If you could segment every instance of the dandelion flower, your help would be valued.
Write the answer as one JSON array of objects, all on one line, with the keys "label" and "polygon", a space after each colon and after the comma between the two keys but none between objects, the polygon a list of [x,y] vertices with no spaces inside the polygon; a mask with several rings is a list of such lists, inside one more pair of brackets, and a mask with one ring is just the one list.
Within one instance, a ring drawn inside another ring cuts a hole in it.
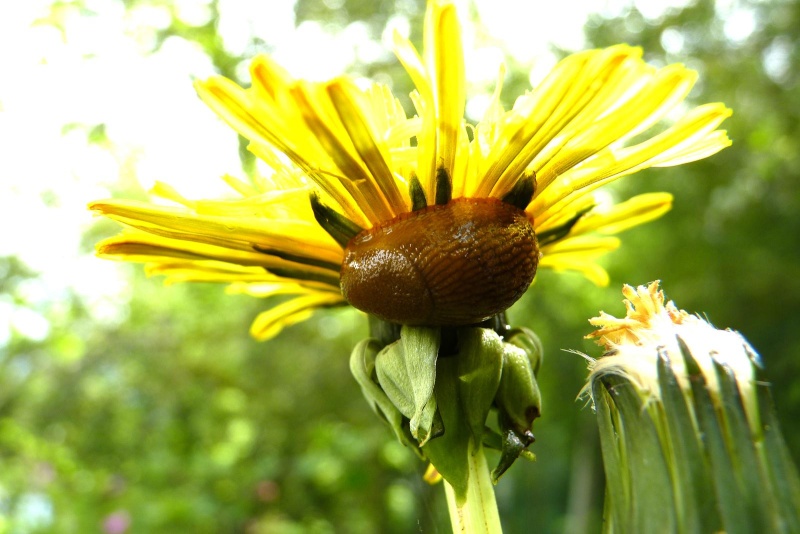
[{"label": "dandelion flower", "polygon": [[189,200],[164,183],[156,184],[152,194],[174,202],[175,206],[117,199],[93,202],[90,208],[129,227],[125,232],[98,244],[99,256],[147,263],[147,273],[166,275],[168,281],[212,281],[230,283],[232,289],[258,296],[287,295],[294,297],[260,314],[251,328],[256,338],[270,338],[286,325],[305,319],[315,308],[349,303],[384,320],[409,325],[473,325],[507,309],[527,290],[538,268],[579,271],[598,285],[609,280],[596,258],[620,245],[614,233],[656,218],[670,209],[671,197],[668,193],[643,194],[611,207],[597,202],[596,188],[645,168],[671,166],[704,158],[731,144],[724,131],[716,129],[731,112],[720,103],[704,105],[683,112],[668,128],[653,132],[653,127],[685,99],[697,74],[679,64],[656,68],[643,62],[641,49],[623,45],[573,54],[559,62],[548,75],[507,110],[501,105],[502,69],[489,108],[477,124],[466,123],[464,61],[459,24],[452,2],[433,0],[428,4],[423,55],[406,39],[395,34],[394,51],[417,87],[410,96],[415,111],[410,117],[396,97],[383,84],[357,84],[346,76],[319,83],[295,79],[268,56],[255,57],[250,67],[252,87],[244,88],[221,76],[196,83],[198,96],[249,143],[249,148],[270,170],[247,181],[225,176],[237,197],[223,200]]}]

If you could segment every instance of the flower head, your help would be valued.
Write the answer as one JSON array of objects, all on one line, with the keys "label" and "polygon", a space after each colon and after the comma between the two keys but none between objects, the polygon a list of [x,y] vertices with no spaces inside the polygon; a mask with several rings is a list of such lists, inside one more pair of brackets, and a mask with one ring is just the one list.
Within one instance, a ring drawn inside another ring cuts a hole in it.
[{"label": "flower head", "polygon": [[[91,208],[131,228],[97,245],[100,256],[146,262],[149,273],[167,275],[167,281],[215,281],[232,283],[231,289],[261,296],[284,294],[296,297],[259,315],[251,330],[256,337],[269,338],[287,324],[303,319],[316,307],[350,303],[382,318],[408,324],[467,324],[505,309],[525,292],[538,267],[579,271],[598,284],[608,283],[606,273],[594,260],[619,244],[612,234],[658,217],[670,209],[671,195],[664,193],[643,194],[612,207],[599,203],[593,192],[600,186],[644,168],[675,165],[706,157],[731,144],[719,125],[731,112],[721,104],[708,104],[683,112],[668,129],[650,134],[652,128],[686,97],[697,75],[679,64],[658,69],[642,62],[640,49],[624,45],[574,54],[559,62],[548,76],[507,110],[500,104],[503,71],[485,116],[472,126],[464,118],[465,99],[464,60],[456,11],[450,0],[429,1],[422,56],[406,38],[395,35],[394,50],[414,82],[411,117],[385,85],[358,83],[344,76],[321,84],[294,79],[268,56],[258,56],[251,64],[252,87],[245,89],[223,76],[196,83],[199,96],[249,143],[249,149],[271,169],[247,182],[226,175],[237,198],[221,200],[188,200],[165,184],[157,184],[152,192],[177,204],[168,206],[125,200],[94,201]],[[372,309],[372,299],[385,300],[390,295],[401,299],[387,307],[412,309],[412,319],[400,319]],[[399,241],[379,246],[377,252],[364,252],[356,242],[379,242],[397,231],[399,220],[408,228]],[[452,268],[452,259],[465,250],[477,251],[464,263]],[[415,248],[421,235],[432,236],[425,252]],[[495,299],[473,314],[460,312],[488,299]],[[462,299],[462,295],[479,287],[485,294]],[[510,223],[499,223],[495,213],[508,213]],[[413,286],[405,283],[410,272],[419,274]],[[458,244],[443,256],[442,243]],[[374,265],[392,273],[375,275]]]},{"label": "flower head", "polygon": [[733,374],[740,389],[750,416],[755,418],[755,401],[753,389],[755,382],[755,366],[761,365],[759,356],[746,340],[737,332],[730,330],[719,330],[700,317],[679,309],[671,301],[666,301],[657,281],[637,288],[626,285],[623,290],[626,318],[617,318],[604,312],[588,321],[599,329],[586,337],[593,338],[607,351],[603,357],[590,362],[590,377],[586,389],[590,390],[593,382],[609,375],[615,375],[630,381],[647,402],[661,397],[658,369],[658,360],[666,357],[681,388],[686,391],[690,390],[689,375],[684,358],[680,356],[684,349],[690,352],[714,399],[719,397],[720,387],[716,367],[723,366]]},{"label": "flower head", "polygon": [[597,418],[606,478],[605,528],[611,532],[726,532],[739,529],[750,532],[793,531],[800,523],[800,480],[777,423],[768,384],[756,378],[761,359],[738,332],[717,329],[699,317],[678,309],[672,302],[667,302],[656,281],[647,286],[624,288],[626,316],[620,319],[605,313],[589,321],[599,329],[591,334],[606,351],[598,360],[590,360],[590,374],[583,394],[590,394]]}]

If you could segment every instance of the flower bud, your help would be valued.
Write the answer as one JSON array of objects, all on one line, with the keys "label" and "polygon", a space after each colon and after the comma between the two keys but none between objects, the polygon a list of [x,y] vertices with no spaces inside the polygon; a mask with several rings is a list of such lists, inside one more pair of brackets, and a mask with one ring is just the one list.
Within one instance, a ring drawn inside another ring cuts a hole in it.
[{"label": "flower bud", "polygon": [[740,333],[718,330],[702,319],[676,308],[672,302],[666,302],[657,282],[646,286],[623,288],[628,315],[620,319],[604,313],[589,322],[600,328],[593,335],[605,349],[604,357],[590,361],[590,376],[584,392],[590,394],[597,415],[607,482],[607,518],[609,531],[628,532],[800,532],[800,480],[776,423],[767,385],[755,381],[760,359]]},{"label": "flower bud", "polygon": [[502,374],[495,401],[502,418],[506,420],[508,424],[526,444],[534,440],[531,431],[532,421],[540,416],[541,396],[528,352],[510,343],[504,343]]}]

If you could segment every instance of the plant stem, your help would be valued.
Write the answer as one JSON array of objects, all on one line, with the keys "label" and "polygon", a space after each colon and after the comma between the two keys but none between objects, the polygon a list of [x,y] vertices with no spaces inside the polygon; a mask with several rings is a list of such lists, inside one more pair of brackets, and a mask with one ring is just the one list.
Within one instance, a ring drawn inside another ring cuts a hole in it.
[{"label": "plant stem", "polygon": [[469,463],[469,474],[466,501],[459,507],[453,488],[444,480],[444,484],[452,527],[454,534],[501,534],[502,532],[492,481],[482,446],[478,446],[474,451],[470,446]]}]

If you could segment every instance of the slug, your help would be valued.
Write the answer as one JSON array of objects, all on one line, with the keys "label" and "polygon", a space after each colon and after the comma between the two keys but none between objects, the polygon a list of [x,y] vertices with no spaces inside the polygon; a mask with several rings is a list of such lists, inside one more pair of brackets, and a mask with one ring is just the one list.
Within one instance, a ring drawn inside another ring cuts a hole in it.
[{"label": "slug", "polygon": [[539,253],[533,225],[523,210],[509,203],[493,198],[458,198],[441,205],[434,205],[404,214],[359,233],[349,241],[345,249],[345,257],[340,274],[340,285],[343,295],[354,307],[389,322],[407,325],[458,326],[478,323],[504,311],[520,298],[533,280],[538,265]]}]

